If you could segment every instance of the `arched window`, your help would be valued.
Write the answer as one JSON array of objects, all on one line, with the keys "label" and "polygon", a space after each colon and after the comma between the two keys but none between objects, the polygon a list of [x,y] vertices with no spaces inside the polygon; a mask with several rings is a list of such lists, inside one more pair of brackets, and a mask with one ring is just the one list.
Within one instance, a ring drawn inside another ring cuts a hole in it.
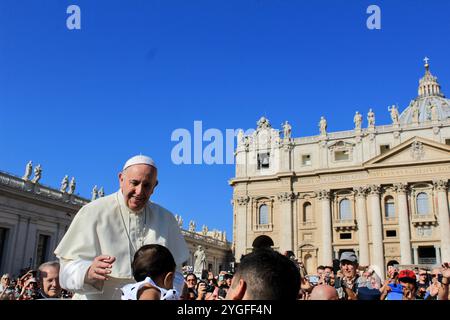
[{"label": "arched window", "polygon": [[312,207],[311,203],[307,202],[303,205],[303,222],[307,222],[312,221]]},{"label": "arched window", "polygon": [[352,218],[351,203],[349,199],[344,199],[340,201],[339,208],[339,216],[340,220],[351,220]]},{"label": "arched window", "polygon": [[392,196],[387,196],[385,199],[385,216],[387,219],[396,217],[395,216],[395,205],[394,200]]},{"label": "arched window", "polygon": [[428,196],[426,193],[422,192],[418,194],[416,200],[417,210],[417,214],[421,215],[425,215],[429,214],[429,205]]},{"label": "arched window", "polygon": [[261,225],[265,225],[269,223],[268,217],[269,218],[268,212],[268,208],[267,205],[264,204],[260,206],[259,211],[259,224]]}]

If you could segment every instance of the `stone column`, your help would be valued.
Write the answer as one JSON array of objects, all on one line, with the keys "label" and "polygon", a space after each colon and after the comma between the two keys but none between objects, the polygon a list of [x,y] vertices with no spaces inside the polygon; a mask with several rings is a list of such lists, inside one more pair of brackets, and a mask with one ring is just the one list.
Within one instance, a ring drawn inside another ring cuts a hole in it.
[{"label": "stone column", "polygon": [[400,264],[412,264],[411,248],[410,235],[410,224],[408,211],[407,198],[407,184],[399,183],[394,186],[396,190],[397,194],[398,215],[399,227],[400,249],[401,260]]},{"label": "stone column", "polygon": [[291,167],[291,160],[292,156],[293,144],[291,141],[283,141],[283,143],[280,147],[280,150],[279,148],[281,154],[280,159],[280,168],[276,171],[283,172],[289,172],[292,170]]},{"label": "stone column", "polygon": [[26,256],[27,243],[32,241],[28,239],[29,233],[30,223],[31,219],[26,217],[18,216],[18,223],[16,227],[14,243],[13,248],[13,252],[17,252],[12,255],[12,269],[10,269],[13,273],[17,273],[23,268],[29,265]]},{"label": "stone column", "polygon": [[418,259],[418,247],[413,247],[414,257],[414,264],[419,264]]},{"label": "stone column", "polygon": [[38,267],[36,259],[37,259],[36,254],[38,235],[37,224],[38,220],[36,219],[31,218],[29,221],[29,225],[24,256],[23,266],[29,267],[30,262],[31,260],[31,267],[34,268]]},{"label": "stone column", "polygon": [[320,168],[327,168],[328,166],[328,152],[327,144],[326,140],[321,140],[319,143],[319,148]]},{"label": "stone column", "polygon": [[295,198],[295,195],[291,192],[285,192],[284,193],[280,193],[277,197],[280,204],[281,223],[280,230],[280,252],[282,253],[288,250],[294,251],[293,248],[293,231],[292,206],[292,202]]},{"label": "stone column", "polygon": [[373,254],[372,257],[372,264],[379,266],[381,273],[381,277],[383,280],[385,276],[384,255],[384,251],[382,229],[381,211],[380,204],[380,186],[376,185],[371,185],[368,190],[369,190],[369,204],[371,209],[372,239]]},{"label": "stone column", "polygon": [[249,200],[250,200],[248,196],[242,196],[244,197],[239,197],[235,199],[235,207],[237,204],[236,213],[236,221],[235,252],[235,258],[236,262],[240,262],[241,255],[246,254],[247,242],[247,211]]},{"label": "stone column", "polygon": [[320,190],[319,193],[319,201],[321,201],[322,221],[322,251],[320,263],[322,265],[330,265],[333,259],[332,254],[332,233],[331,216],[330,195],[330,191],[326,190]]},{"label": "stone column", "polygon": [[367,215],[366,208],[366,201],[365,196],[366,192],[366,188],[362,187],[358,187],[355,189],[356,199],[356,210],[358,229],[359,254],[359,265],[370,265],[369,252],[368,229]]},{"label": "stone column", "polygon": [[441,261],[446,262],[450,261],[450,232],[449,209],[449,203],[447,197],[447,186],[448,180],[439,180],[434,182],[435,188],[437,192],[438,200],[438,219],[440,231],[441,247]]},{"label": "stone column", "polygon": [[437,265],[441,265],[441,261],[440,246],[438,245],[433,246],[435,247],[436,263]]}]

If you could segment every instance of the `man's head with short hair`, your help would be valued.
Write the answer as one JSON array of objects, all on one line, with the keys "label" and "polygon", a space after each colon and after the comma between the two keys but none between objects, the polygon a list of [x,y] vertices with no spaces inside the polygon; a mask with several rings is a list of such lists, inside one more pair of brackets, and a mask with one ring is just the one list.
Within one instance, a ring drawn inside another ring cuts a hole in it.
[{"label": "man's head with short hair", "polygon": [[295,263],[285,256],[271,249],[257,249],[243,257],[233,278],[231,286],[227,294],[227,299],[232,300],[296,300],[300,287],[300,273]]},{"label": "man's head with short hair", "polygon": [[157,169],[152,159],[148,157],[140,155],[141,156],[136,156],[129,159],[124,166],[123,170],[119,174],[119,182],[125,203],[129,209],[136,212],[141,210],[144,208],[158,183],[157,178]]},{"label": "man's head with short hair", "polygon": [[310,296],[310,300],[338,300],[338,295],[336,290],[333,286],[327,285],[319,285],[314,287],[312,291]]},{"label": "man's head with short hair", "polygon": [[358,261],[356,256],[354,252],[351,251],[347,251],[342,253],[340,258],[341,270],[345,278],[351,278],[355,277],[357,271],[358,265]]},{"label": "man's head with short hair", "polygon": [[58,261],[51,261],[43,263],[39,266],[37,275],[39,280],[42,294],[49,298],[57,298],[61,296],[62,289],[60,285],[59,278],[60,265]]},{"label": "man's head with short hair", "polygon": [[332,273],[333,271],[333,267],[331,266],[324,266],[324,272]]}]

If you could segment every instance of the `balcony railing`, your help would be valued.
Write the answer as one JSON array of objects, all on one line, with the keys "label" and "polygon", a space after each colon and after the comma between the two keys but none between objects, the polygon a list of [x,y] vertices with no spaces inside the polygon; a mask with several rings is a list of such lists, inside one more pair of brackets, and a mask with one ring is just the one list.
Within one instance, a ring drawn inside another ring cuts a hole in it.
[{"label": "balcony railing", "polygon": [[398,220],[397,216],[385,216],[384,219],[385,222],[388,223],[397,223],[398,221]]},{"label": "balcony railing", "polygon": [[271,224],[257,224],[254,226],[254,230],[257,231],[272,231],[273,225]]},{"label": "balcony railing", "polygon": [[335,219],[333,225],[333,226],[337,231],[342,230],[349,230],[356,229],[356,220],[354,219]]},{"label": "balcony railing", "polygon": [[428,225],[436,223],[436,218],[434,214],[425,214],[427,215],[419,214],[413,214],[412,217],[412,223],[415,225]]}]

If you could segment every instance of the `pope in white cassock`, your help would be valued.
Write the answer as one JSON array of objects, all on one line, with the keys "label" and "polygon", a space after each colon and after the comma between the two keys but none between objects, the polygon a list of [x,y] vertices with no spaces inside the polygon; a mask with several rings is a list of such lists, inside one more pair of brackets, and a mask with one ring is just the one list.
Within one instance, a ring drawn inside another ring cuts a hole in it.
[{"label": "pope in white cassock", "polygon": [[60,260],[61,265],[60,274],[60,282],[62,287],[76,293],[73,299],[120,299],[120,288],[127,284],[135,282],[132,275],[131,263],[135,253],[140,247],[146,244],[158,244],[166,246],[174,256],[178,270],[183,262],[187,261],[189,255],[186,243],[174,216],[167,210],[149,200],[157,184],[157,167],[151,158],[140,155],[129,159],[125,164],[119,176],[120,190],[113,194],[96,200],[86,205],[77,213],[68,230],[56,249],[55,254]]}]

